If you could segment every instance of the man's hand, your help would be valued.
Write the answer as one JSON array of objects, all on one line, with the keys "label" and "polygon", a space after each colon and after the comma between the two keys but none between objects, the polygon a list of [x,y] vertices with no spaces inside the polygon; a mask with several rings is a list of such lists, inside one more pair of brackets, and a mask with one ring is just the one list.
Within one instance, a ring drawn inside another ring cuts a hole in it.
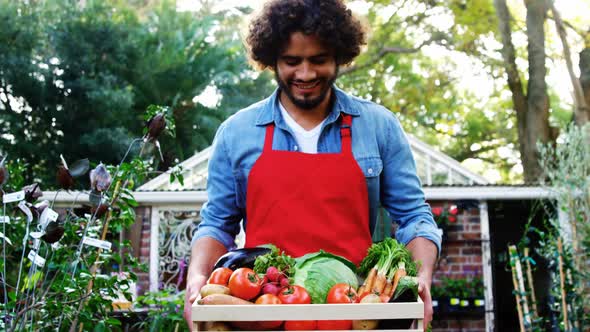
[{"label": "man's hand", "polygon": [[407,247],[410,251],[414,260],[421,262],[421,263],[418,273],[418,289],[419,295],[424,303],[424,328],[426,329],[432,320],[433,318],[433,314],[432,301],[430,291],[433,271],[437,257],[437,248],[435,244],[428,239],[417,237],[408,243]]},{"label": "man's hand", "polygon": [[191,315],[193,310],[191,308],[195,300],[198,298],[200,290],[205,284],[207,280],[207,278],[203,276],[195,276],[194,278],[187,280],[186,292],[185,297],[184,311],[183,315],[189,327],[189,330],[192,331],[193,323]]},{"label": "man's hand", "polygon": [[425,330],[429,325],[433,318],[433,312],[432,301],[430,291],[430,286],[431,286],[429,281],[424,280],[420,277],[418,277],[418,289],[419,295],[424,303],[424,319],[423,326]]}]

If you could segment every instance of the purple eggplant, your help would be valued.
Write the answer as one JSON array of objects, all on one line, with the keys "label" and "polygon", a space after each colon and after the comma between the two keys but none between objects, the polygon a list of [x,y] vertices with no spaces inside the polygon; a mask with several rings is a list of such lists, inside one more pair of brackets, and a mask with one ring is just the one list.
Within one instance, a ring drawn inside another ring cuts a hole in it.
[{"label": "purple eggplant", "polygon": [[257,247],[252,248],[243,248],[230,251],[223,255],[218,260],[215,264],[214,269],[220,267],[226,267],[232,270],[242,267],[254,268],[254,263],[257,257],[271,252],[271,248]]}]

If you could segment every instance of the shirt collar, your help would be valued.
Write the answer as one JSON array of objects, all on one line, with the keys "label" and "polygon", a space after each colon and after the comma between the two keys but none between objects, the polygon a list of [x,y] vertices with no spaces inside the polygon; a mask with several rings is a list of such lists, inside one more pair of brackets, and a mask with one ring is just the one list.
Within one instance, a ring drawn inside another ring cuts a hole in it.
[{"label": "shirt collar", "polygon": [[[273,122],[278,125],[284,123],[279,106],[279,89],[277,88],[270,97],[266,99],[257,118],[256,123],[257,126],[263,126]],[[333,87],[333,91],[336,97],[334,105],[326,120],[326,124],[336,121],[342,112],[353,116],[360,116],[360,111],[356,108],[353,105],[351,96],[346,93],[334,85]]]}]

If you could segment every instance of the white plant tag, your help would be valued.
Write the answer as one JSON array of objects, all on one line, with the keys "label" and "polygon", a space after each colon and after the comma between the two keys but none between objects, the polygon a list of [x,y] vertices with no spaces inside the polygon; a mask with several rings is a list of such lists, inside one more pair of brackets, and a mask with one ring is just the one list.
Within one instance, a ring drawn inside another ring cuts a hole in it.
[{"label": "white plant tag", "polygon": [[51,209],[52,208],[46,207],[43,211],[39,219],[40,219],[40,223],[42,228],[45,229],[46,226],[51,222],[55,221],[58,217],[58,213]]},{"label": "white plant tag", "polygon": [[31,232],[30,235],[33,239],[38,239],[42,237],[45,233],[46,232]]},{"label": "white plant tag", "polygon": [[5,223],[9,224],[10,223],[10,219],[9,216],[2,216],[4,217],[0,217],[0,225],[1,223]]},{"label": "white plant tag", "polygon": [[25,196],[25,192],[22,190],[20,191],[8,194],[5,194],[3,197],[3,203],[8,203],[20,201],[24,200]]},{"label": "white plant tag", "polygon": [[37,254],[34,250],[31,250],[28,255],[28,259],[32,261],[33,263],[39,267],[43,267],[45,263],[45,259]]},{"label": "white plant tag", "polygon": [[18,205],[19,208],[26,214],[27,218],[27,222],[29,223],[33,220],[33,216],[31,211],[28,206],[27,206],[25,201],[20,201]]},{"label": "white plant tag", "polygon": [[111,250],[111,248],[112,244],[110,242],[97,239],[88,237],[84,237],[83,242],[83,244],[89,245],[94,247],[101,248],[107,250]]}]

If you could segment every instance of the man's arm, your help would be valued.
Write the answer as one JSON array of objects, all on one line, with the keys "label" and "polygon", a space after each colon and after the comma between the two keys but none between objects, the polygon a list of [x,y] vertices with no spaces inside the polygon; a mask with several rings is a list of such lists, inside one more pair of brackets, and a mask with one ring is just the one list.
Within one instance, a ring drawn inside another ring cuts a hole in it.
[{"label": "man's arm", "polygon": [[217,259],[235,246],[235,236],[240,232],[240,221],[243,217],[242,212],[236,204],[236,192],[235,181],[229,156],[225,147],[224,133],[226,122],[218,130],[213,145],[213,150],[209,161],[207,186],[208,202],[203,205],[200,212],[201,222],[197,230],[193,235],[193,242],[191,246],[191,258],[187,275],[187,281],[184,316],[188,324],[192,329],[191,310],[192,304],[197,297],[201,288],[206,282]]},{"label": "man's arm", "polygon": [[432,277],[438,254],[436,245],[431,241],[425,238],[417,237],[408,243],[407,247],[412,254],[413,259],[421,263],[418,273],[419,289],[418,289],[420,297],[424,303],[425,312],[424,313],[424,327],[426,328],[431,321],[433,316],[432,301],[430,292]]},{"label": "man's arm", "polygon": [[210,237],[204,237],[196,240],[191,250],[191,257],[188,269],[184,313],[184,317],[192,331],[192,326],[191,309],[192,305],[197,298],[201,288],[206,282],[212,270],[215,263],[227,250],[223,244],[216,240]]},{"label": "man's arm", "polygon": [[384,137],[381,137],[381,155],[383,162],[383,169],[381,187],[381,202],[399,226],[395,235],[396,239],[405,244],[412,254],[414,260],[422,262],[418,272],[419,288],[420,296],[424,303],[424,323],[425,327],[431,322],[433,312],[430,291],[433,272],[438,254],[441,247],[441,236],[431,213],[430,206],[425,202],[425,198],[416,169],[415,163],[409,143],[398,121],[395,116],[391,115],[393,119],[384,126]]}]

